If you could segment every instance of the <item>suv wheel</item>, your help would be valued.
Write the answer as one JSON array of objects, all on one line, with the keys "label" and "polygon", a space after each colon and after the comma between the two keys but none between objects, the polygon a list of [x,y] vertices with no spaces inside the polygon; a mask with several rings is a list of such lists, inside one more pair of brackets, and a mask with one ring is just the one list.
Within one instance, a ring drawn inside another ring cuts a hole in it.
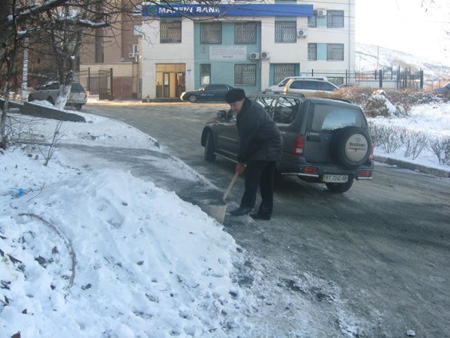
[{"label": "suv wheel", "polygon": [[340,164],[348,168],[356,168],[363,164],[368,160],[370,153],[370,139],[368,133],[364,129],[357,127],[347,127],[339,130],[335,135],[333,143],[333,153]]},{"label": "suv wheel", "polygon": [[351,187],[353,183],[354,179],[353,177],[349,177],[347,182],[345,183],[326,183],[327,189],[332,193],[343,193],[349,190]]},{"label": "suv wheel", "polygon": [[28,102],[30,102],[34,100],[34,97],[30,94],[28,98]]},{"label": "suv wheel", "polygon": [[212,132],[208,132],[207,136],[206,141],[204,152],[204,159],[209,162],[214,162],[216,158],[216,154],[215,156],[214,151],[213,137]]},{"label": "suv wheel", "polygon": [[75,104],[74,106],[76,110],[81,111],[83,105],[81,104]]}]

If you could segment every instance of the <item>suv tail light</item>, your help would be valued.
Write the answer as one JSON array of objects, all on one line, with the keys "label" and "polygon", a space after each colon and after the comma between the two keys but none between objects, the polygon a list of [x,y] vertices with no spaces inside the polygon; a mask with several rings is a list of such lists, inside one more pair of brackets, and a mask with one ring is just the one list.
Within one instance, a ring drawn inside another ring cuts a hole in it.
[{"label": "suv tail light", "polygon": [[374,143],[371,143],[371,147],[370,151],[369,160],[373,161],[371,160],[373,160],[374,152],[374,147],[375,147]]},{"label": "suv tail light", "polygon": [[297,155],[303,155],[303,153],[305,146],[305,135],[299,135],[295,138],[293,148],[293,153]]}]

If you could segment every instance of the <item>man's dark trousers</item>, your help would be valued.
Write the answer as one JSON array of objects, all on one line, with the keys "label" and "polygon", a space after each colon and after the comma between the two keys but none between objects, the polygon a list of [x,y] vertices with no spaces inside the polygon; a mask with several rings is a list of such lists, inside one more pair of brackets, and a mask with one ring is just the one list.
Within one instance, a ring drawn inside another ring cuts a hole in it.
[{"label": "man's dark trousers", "polygon": [[259,184],[262,202],[258,211],[262,213],[271,215],[273,207],[273,177],[276,161],[254,161],[250,160],[247,164],[245,171],[245,190],[240,206],[243,207],[253,208],[255,206],[257,189]]}]

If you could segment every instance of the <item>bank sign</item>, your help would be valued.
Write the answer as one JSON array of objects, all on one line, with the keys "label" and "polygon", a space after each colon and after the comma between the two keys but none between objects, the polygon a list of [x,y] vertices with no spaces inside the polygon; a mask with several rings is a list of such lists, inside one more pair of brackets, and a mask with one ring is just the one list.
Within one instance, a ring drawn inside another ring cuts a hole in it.
[{"label": "bank sign", "polygon": [[164,4],[158,5],[152,4],[147,5],[143,2],[142,7],[142,16],[159,17],[202,16],[211,16],[215,17],[228,16],[249,16],[253,17],[270,16],[298,16],[305,17],[313,15],[313,5],[276,4],[240,4],[196,5],[188,5],[176,4],[170,5]]}]

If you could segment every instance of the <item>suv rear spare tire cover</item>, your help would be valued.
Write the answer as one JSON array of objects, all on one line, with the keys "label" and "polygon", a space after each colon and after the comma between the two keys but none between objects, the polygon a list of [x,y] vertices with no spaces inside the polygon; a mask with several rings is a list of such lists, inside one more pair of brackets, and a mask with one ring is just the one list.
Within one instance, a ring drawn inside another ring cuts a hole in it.
[{"label": "suv rear spare tire cover", "polygon": [[364,129],[357,127],[346,127],[336,132],[333,144],[334,146],[332,150],[334,156],[339,163],[348,168],[355,168],[363,164],[368,160],[370,153],[370,138],[368,134]]}]

